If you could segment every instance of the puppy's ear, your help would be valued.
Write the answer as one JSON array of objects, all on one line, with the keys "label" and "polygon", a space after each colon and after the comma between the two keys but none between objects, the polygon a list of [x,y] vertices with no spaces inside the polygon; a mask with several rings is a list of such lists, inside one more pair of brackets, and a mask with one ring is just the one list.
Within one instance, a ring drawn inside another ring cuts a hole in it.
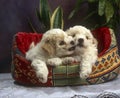
[{"label": "puppy's ear", "polygon": [[42,47],[49,55],[54,55],[55,53],[55,46],[50,39],[46,39],[48,40],[45,40],[44,45],[43,43]]},{"label": "puppy's ear", "polygon": [[35,47],[35,43],[33,42],[32,42],[29,47],[29,49],[31,49]]}]

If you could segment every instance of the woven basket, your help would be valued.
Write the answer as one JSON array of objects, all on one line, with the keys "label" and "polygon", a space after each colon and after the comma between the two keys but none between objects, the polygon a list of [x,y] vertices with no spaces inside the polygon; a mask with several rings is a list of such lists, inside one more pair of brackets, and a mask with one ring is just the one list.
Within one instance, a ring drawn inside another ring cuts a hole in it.
[{"label": "woven basket", "polygon": [[81,85],[85,85],[103,83],[114,79],[118,76],[120,67],[120,58],[118,54],[118,48],[116,43],[116,39],[112,30],[108,28],[104,27],[105,28],[100,28],[93,31],[92,31],[95,36],[98,40],[99,54],[99,56],[95,64],[94,66],[93,64],[93,70],[90,76],[86,79],[81,79],[79,76],[79,65],[78,63],[74,63],[70,65],[61,65],[57,67],[48,66],[49,72],[48,79],[47,83],[41,83],[36,76],[34,69],[31,66],[31,62],[26,60],[25,57],[25,52],[27,51],[30,44],[33,40],[36,43],[38,43],[42,37],[42,34],[32,33],[19,32],[14,36],[12,52],[12,67],[11,65],[12,72],[12,76],[14,80],[18,83],[25,85],[40,86],[56,86]]}]

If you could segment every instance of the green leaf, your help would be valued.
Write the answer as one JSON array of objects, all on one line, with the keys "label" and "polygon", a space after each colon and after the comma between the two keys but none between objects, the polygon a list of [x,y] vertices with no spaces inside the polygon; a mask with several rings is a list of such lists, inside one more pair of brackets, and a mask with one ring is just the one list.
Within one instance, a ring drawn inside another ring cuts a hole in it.
[{"label": "green leaf", "polygon": [[88,0],[88,2],[93,3],[91,2],[96,2],[98,0]]},{"label": "green leaf", "polygon": [[57,7],[53,13],[51,19],[51,23],[50,21],[51,25],[50,24],[51,28],[59,28],[63,29],[63,23],[64,25],[63,18],[63,9],[62,11],[61,7]]},{"label": "green leaf", "polygon": [[115,3],[120,10],[120,0],[115,0]]},{"label": "green leaf", "polygon": [[105,6],[106,0],[99,0],[98,9],[98,13],[100,16],[104,15],[105,10]]},{"label": "green leaf", "polygon": [[51,28],[50,27],[50,19],[51,15],[50,14],[50,10],[47,0],[40,0],[40,9],[39,7],[40,11],[40,17],[42,20],[47,29]]},{"label": "green leaf", "polygon": [[34,27],[29,18],[27,18],[29,26],[31,27],[32,31],[37,33],[36,29]]},{"label": "green leaf", "polygon": [[84,0],[77,0],[75,7],[71,12],[68,17],[68,19],[70,19],[74,16],[77,11],[78,13],[78,9],[79,10],[81,5]]},{"label": "green leaf", "polygon": [[114,14],[114,8],[112,4],[108,1],[106,1],[105,14],[107,24],[113,16]]},{"label": "green leaf", "polygon": [[77,10],[74,10],[69,14],[68,19],[70,19],[75,15],[76,11]]},{"label": "green leaf", "polygon": [[36,14],[40,22],[42,22],[42,21],[39,10],[37,8],[36,10]]},{"label": "green leaf", "polygon": [[84,17],[82,21],[86,21],[95,15],[97,12],[96,10],[92,11],[90,12],[92,13],[87,13],[89,14],[85,17]]}]

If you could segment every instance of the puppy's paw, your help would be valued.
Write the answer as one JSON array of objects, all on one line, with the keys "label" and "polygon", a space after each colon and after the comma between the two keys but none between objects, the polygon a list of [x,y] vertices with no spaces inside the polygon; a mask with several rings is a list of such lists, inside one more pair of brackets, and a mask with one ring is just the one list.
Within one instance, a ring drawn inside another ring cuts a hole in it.
[{"label": "puppy's paw", "polygon": [[46,63],[48,64],[46,65],[57,66],[58,66],[62,64],[62,60],[59,58],[51,58],[53,59],[48,59]]},{"label": "puppy's paw", "polygon": [[75,58],[71,57],[67,57],[63,58],[62,64],[63,63],[64,64],[70,64],[76,61]]},{"label": "puppy's paw", "polygon": [[[46,83],[48,78],[48,74],[43,72],[44,71],[39,70],[37,72],[36,70],[36,75],[40,82],[45,83]],[[47,71],[47,70],[46,69],[46,71]]]},{"label": "puppy's paw", "polygon": [[83,70],[78,74],[80,74],[80,78],[84,79],[88,78],[92,71],[92,69],[90,68],[88,69]]},{"label": "puppy's paw", "polygon": [[45,63],[46,62],[44,62],[40,60],[33,60],[31,64],[31,65],[35,70],[37,78],[41,81],[39,82],[46,83],[48,78],[48,72],[49,74],[48,69]]}]

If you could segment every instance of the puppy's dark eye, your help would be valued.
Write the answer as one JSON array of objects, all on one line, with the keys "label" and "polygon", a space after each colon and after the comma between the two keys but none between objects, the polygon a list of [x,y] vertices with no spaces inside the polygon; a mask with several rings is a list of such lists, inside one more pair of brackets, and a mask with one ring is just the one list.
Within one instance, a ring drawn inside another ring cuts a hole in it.
[{"label": "puppy's dark eye", "polygon": [[73,34],[72,37],[75,37],[75,34]]},{"label": "puppy's dark eye", "polygon": [[62,41],[58,44],[60,45],[64,45],[65,43],[66,42]]},{"label": "puppy's dark eye", "polygon": [[86,35],[86,39],[89,39],[88,35],[87,37]]}]

